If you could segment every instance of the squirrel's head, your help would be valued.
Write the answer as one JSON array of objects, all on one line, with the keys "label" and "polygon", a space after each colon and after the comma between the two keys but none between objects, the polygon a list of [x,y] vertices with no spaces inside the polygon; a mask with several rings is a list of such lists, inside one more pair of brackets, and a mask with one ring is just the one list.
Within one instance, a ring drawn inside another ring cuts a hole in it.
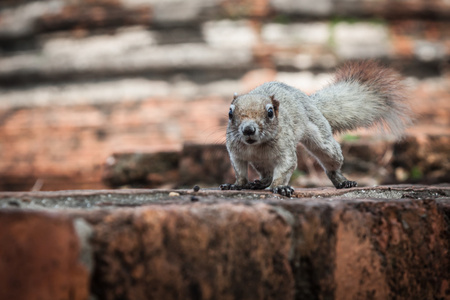
[{"label": "squirrel's head", "polygon": [[227,139],[238,140],[248,145],[255,145],[272,140],[276,135],[278,131],[278,122],[279,102],[273,96],[269,97],[263,95],[253,94],[248,94],[239,96],[235,94],[229,110],[229,120],[227,132]]}]

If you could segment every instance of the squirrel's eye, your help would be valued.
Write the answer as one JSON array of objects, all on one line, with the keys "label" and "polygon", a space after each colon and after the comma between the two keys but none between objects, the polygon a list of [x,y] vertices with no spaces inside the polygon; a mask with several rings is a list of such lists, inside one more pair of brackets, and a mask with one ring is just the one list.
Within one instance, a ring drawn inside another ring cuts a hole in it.
[{"label": "squirrel's eye", "polygon": [[273,108],[269,108],[268,111],[268,116],[271,120],[274,116]]},{"label": "squirrel's eye", "polygon": [[228,114],[230,121],[233,117],[233,112],[231,108],[230,109]]}]

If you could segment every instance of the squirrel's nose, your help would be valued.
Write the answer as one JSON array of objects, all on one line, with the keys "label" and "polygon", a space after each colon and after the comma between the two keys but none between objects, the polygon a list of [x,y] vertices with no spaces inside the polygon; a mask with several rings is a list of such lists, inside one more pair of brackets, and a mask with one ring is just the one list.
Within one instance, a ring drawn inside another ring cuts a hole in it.
[{"label": "squirrel's nose", "polygon": [[246,126],[243,130],[243,134],[247,136],[251,136],[255,134],[256,130],[256,128],[250,125]]}]

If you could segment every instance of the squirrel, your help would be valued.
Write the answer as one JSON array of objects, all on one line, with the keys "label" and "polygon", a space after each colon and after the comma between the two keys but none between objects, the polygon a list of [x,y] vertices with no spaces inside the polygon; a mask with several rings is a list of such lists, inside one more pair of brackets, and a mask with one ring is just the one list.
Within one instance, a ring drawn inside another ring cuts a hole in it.
[{"label": "squirrel", "polygon": [[[378,62],[370,61],[352,62],[346,63],[336,71],[333,83],[311,95],[306,94],[296,88],[280,82],[267,82],[257,87],[246,94],[234,95],[228,114],[229,119],[226,134],[226,145],[232,165],[235,171],[236,179],[235,184],[223,184],[219,187],[223,190],[258,189],[270,188],[272,192],[290,197],[294,191],[288,184],[292,174],[297,166],[296,144],[301,143],[308,152],[317,159],[336,189],[356,187],[358,183],[346,179],[341,171],[344,159],[339,143],[333,138],[333,134],[355,129],[361,127],[370,127],[377,124],[381,129],[387,129],[398,137],[411,122],[411,113],[406,101],[406,91],[400,75],[392,69],[383,67]],[[259,173],[260,179],[252,182],[248,180],[248,163]]]}]

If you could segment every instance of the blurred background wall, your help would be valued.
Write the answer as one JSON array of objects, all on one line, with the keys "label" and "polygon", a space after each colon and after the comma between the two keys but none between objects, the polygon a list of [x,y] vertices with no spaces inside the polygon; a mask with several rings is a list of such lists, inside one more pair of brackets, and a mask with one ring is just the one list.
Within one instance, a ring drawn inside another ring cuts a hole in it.
[{"label": "blurred background wall", "polygon": [[[418,115],[416,125],[407,132],[419,141],[439,135],[441,147],[446,151],[450,134],[450,2],[446,0],[317,0],[313,1],[299,0],[189,0],[52,0],[48,1],[2,0],[0,4],[0,190],[102,188],[101,176],[104,163],[112,153],[139,152],[179,151],[185,143],[209,144],[223,142],[229,104],[234,92],[242,93],[265,81],[280,80],[311,93],[327,83],[334,68],[346,60],[376,58],[397,69],[404,75],[411,90],[410,102]],[[448,168],[448,157],[437,159]],[[357,134],[363,136],[371,133],[362,131]]]}]

